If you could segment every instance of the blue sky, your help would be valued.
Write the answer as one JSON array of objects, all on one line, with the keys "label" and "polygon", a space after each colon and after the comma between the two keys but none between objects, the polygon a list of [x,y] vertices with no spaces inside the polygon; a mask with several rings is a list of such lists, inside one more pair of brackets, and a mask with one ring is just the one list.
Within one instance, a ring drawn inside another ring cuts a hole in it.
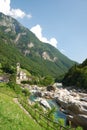
[{"label": "blue sky", "polygon": [[8,15],[10,15],[14,17],[26,27],[28,28],[37,35],[40,40],[47,42],[50,44],[51,44],[60,50],[60,51],[71,59],[81,63],[82,62],[87,58],[87,0],[25,0],[0,0],[0,11]]}]

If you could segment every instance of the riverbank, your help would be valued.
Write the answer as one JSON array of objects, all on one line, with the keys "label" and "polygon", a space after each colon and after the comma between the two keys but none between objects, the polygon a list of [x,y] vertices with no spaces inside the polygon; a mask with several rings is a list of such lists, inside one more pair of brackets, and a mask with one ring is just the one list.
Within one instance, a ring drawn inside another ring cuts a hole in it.
[{"label": "riverbank", "polygon": [[[79,89],[78,89],[73,88],[72,90],[72,87],[67,88],[59,87],[58,84],[54,84],[53,86],[47,87],[39,87],[35,85],[33,86],[26,86],[28,87],[30,92],[36,96],[42,99],[42,100],[45,99],[55,99],[57,103],[61,106],[61,111],[64,110],[62,111],[67,113],[67,118],[70,122],[71,120],[71,125],[78,126],[82,126],[84,129],[87,128],[87,94],[84,89],[83,92]],[[44,106],[48,107],[47,106],[47,103],[45,102],[44,101]]]},{"label": "riverbank", "polygon": [[56,102],[62,107],[65,112],[66,110],[67,115],[67,119],[70,121],[72,126],[80,126],[84,128],[85,129],[87,129],[87,93],[85,91],[81,92],[81,90],[75,89],[66,88],[62,88],[58,90],[57,89],[56,96]]}]

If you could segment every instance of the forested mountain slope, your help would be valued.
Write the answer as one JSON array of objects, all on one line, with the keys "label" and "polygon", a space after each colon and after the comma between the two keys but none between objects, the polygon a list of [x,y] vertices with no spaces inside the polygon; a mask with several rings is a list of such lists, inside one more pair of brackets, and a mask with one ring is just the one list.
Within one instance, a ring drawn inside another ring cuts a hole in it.
[{"label": "forested mountain slope", "polygon": [[65,76],[63,80],[63,84],[66,86],[74,86],[82,88],[86,88],[87,90],[87,58],[82,64],[76,65],[71,68]]},{"label": "forested mountain slope", "polygon": [[65,73],[75,62],[74,62],[61,53],[60,51],[47,43],[44,43],[39,40],[31,31],[23,26],[16,20],[9,16],[3,15],[5,14],[0,13],[0,62],[8,62],[13,65],[16,65],[17,62],[20,62],[21,66],[31,72],[32,74],[37,75],[44,76],[49,75],[56,78]]}]

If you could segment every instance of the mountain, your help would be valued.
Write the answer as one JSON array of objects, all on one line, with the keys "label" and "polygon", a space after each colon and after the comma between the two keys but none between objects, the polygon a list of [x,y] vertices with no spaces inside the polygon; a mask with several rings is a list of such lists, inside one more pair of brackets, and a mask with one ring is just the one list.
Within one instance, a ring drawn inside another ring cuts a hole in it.
[{"label": "mountain", "polygon": [[44,43],[39,40],[30,30],[21,25],[18,21],[13,18],[9,16],[3,15],[5,14],[0,13],[0,62],[8,62],[12,65],[17,64],[15,63],[20,62],[22,67],[23,68],[24,68],[31,72],[32,74],[37,75],[44,76],[49,75],[56,78],[65,73],[69,68],[75,64],[75,62],[74,62],[60,52],[59,50],[52,46],[47,43]]},{"label": "mountain", "polygon": [[76,65],[71,68],[68,72],[68,74],[67,72],[63,80],[63,85],[66,86],[74,86],[79,88],[83,88],[87,89],[87,58],[82,64]]}]

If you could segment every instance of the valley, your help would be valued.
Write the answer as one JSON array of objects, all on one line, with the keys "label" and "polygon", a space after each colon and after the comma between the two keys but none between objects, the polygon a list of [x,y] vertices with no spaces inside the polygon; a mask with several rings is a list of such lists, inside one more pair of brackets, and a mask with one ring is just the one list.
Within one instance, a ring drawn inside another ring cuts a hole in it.
[{"label": "valley", "polygon": [[[0,129],[13,130],[71,130],[86,130],[87,126],[87,58],[80,64],[70,59],[62,53],[56,48],[47,43],[45,43],[39,40],[34,33],[33,33],[27,28],[22,25],[15,19],[0,12]],[[33,98],[34,102],[31,102]]]}]

